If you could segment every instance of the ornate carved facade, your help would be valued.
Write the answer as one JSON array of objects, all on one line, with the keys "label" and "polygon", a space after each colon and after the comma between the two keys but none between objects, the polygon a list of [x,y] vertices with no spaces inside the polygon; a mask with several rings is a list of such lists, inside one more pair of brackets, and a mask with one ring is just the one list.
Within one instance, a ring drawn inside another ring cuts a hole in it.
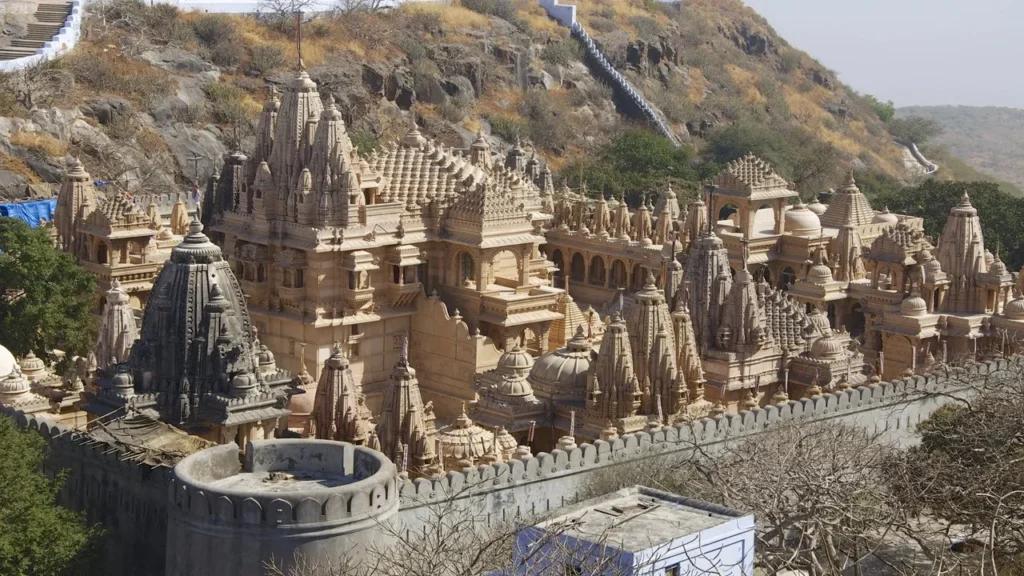
[{"label": "ornate carved facade", "polygon": [[147,301],[157,274],[175,246],[187,232],[188,209],[182,197],[177,198],[150,196],[133,197],[120,190],[108,195],[96,192],[90,176],[77,158],[70,158],[59,193],[54,218],[57,245],[65,251],[74,254],[79,263],[97,277],[97,310],[101,312],[106,303],[106,293],[116,284],[128,295],[131,308],[141,310]]}]

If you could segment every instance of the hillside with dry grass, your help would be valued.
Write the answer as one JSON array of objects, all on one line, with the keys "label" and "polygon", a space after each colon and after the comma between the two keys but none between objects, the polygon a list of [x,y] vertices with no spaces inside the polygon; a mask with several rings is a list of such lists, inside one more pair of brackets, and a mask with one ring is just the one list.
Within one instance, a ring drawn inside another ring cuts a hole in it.
[{"label": "hillside with dry grass", "polygon": [[[132,190],[173,191],[212,174],[228,149],[251,149],[258,116],[272,89],[292,79],[298,64],[293,21],[285,16],[250,17],[181,12],[167,5],[150,6],[133,0],[98,0],[90,4],[82,43],[68,56],[23,73],[0,77],[0,187],[10,196],[26,183],[59,181],[65,154],[80,155],[93,176]],[[387,12],[350,11],[319,15],[302,23],[302,60],[324,97],[333,97],[361,151],[398,137],[414,125],[451,146],[466,147],[479,130],[490,134],[499,147],[521,139],[571,182],[618,138],[645,125],[621,112],[611,89],[593,76],[577,43],[532,0],[461,0],[459,4],[412,3]],[[691,150],[692,162],[723,162],[748,151],[764,155],[807,195],[832,187],[849,168],[903,178],[903,158],[869,101],[836,80],[835,75],[782,40],[765,21],[737,0],[692,0],[681,6],[634,0],[585,0],[577,3],[580,20],[616,66],[662,110]]]}]

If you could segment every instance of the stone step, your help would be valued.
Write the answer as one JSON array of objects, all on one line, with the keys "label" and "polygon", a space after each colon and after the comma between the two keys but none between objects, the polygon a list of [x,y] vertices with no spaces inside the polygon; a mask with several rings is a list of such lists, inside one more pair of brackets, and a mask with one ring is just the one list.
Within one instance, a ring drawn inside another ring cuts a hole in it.
[{"label": "stone step", "polygon": [[35,52],[14,52],[6,50],[0,50],[0,60],[11,60],[21,58],[27,56],[33,55]]},{"label": "stone step", "polygon": [[10,46],[14,48],[24,48],[35,49],[42,48],[45,42],[41,40],[15,39],[10,42]]},{"label": "stone step", "polygon": [[67,19],[67,15],[63,14],[51,14],[44,15],[36,14],[35,17],[38,23],[43,24],[63,23]]},{"label": "stone step", "polygon": [[51,41],[56,34],[52,34],[34,35],[28,35],[19,39],[26,40],[42,42],[46,42]]}]

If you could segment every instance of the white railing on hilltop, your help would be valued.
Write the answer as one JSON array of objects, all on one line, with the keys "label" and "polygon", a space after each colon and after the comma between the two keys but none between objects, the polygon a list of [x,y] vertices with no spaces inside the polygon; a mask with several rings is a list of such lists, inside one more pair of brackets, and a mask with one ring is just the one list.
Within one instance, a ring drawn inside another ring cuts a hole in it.
[{"label": "white railing on hilltop", "polygon": [[72,9],[58,33],[33,54],[25,57],[8,60],[0,60],[0,72],[9,73],[26,69],[45,61],[50,60],[65,53],[75,47],[80,39],[82,22],[84,15],[84,0],[73,0],[71,3]]}]

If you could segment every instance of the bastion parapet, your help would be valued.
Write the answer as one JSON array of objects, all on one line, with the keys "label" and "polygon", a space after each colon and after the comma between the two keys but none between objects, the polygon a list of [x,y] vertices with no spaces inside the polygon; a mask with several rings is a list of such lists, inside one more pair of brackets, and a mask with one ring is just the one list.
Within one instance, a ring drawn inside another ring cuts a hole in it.
[{"label": "bastion parapet", "polygon": [[250,442],[242,465],[237,446],[225,445],[203,450],[181,461],[174,469],[170,488],[167,569],[168,576],[239,575],[261,573],[268,561],[291,561],[296,554],[323,559],[340,557],[353,546],[366,546],[381,540],[376,527],[398,510],[397,469],[382,453],[347,443],[318,440],[279,439]]}]

